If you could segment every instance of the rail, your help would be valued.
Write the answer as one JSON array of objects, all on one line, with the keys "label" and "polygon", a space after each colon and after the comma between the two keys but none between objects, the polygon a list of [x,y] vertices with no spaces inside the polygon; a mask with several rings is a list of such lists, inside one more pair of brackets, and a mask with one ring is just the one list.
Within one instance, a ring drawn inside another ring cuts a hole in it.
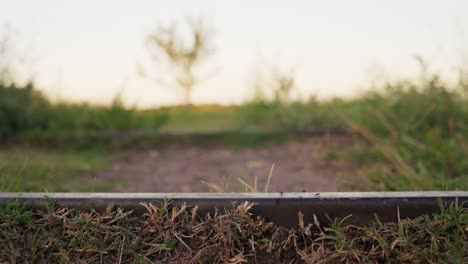
[{"label": "rail", "polygon": [[450,191],[448,192],[339,192],[317,193],[0,193],[0,204],[15,200],[26,205],[30,208],[40,210],[44,208],[48,200],[54,200],[58,206],[86,210],[93,209],[99,211],[105,210],[109,204],[129,210],[133,210],[138,214],[144,213],[144,208],[140,203],[160,203],[167,199],[171,200],[170,206],[179,206],[184,203],[188,206],[199,206],[198,213],[206,213],[225,208],[231,208],[235,205],[247,201],[255,204],[251,214],[255,216],[262,216],[279,225],[290,227],[295,226],[298,222],[298,212],[301,211],[304,215],[304,221],[312,222],[315,215],[320,222],[329,222],[328,218],[343,218],[351,215],[347,223],[358,225],[365,225],[373,221],[377,215],[382,222],[398,221],[398,219],[413,218],[425,214],[438,212],[441,203],[449,204],[456,202],[468,208],[468,191]]}]

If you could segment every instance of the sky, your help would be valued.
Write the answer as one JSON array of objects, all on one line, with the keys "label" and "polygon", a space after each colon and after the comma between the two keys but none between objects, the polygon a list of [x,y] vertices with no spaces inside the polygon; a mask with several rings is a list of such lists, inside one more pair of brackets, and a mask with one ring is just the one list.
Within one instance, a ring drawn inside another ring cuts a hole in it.
[{"label": "sky", "polygon": [[240,103],[252,94],[252,81],[258,73],[274,67],[286,72],[293,71],[296,77],[297,95],[303,98],[314,94],[320,98],[354,95],[376,78],[403,78],[417,76],[418,66],[413,56],[420,55],[429,63],[434,71],[439,71],[450,79],[463,62],[462,56],[468,47],[468,0],[355,0],[351,1],[323,0],[256,1],[184,0],[162,1],[156,0],[114,1],[12,0],[1,0],[0,23],[8,23],[15,31],[21,43],[27,43],[25,53],[31,60],[31,70],[39,87],[52,98],[101,103],[110,102],[119,92],[127,104],[145,107],[181,103],[181,93],[174,88],[164,86],[140,75],[137,66],[142,65],[148,70],[167,77],[169,73],[156,70],[150,62],[144,42],[147,35],[159,25],[175,21],[184,22],[185,17],[201,17],[214,28],[214,53],[203,66],[207,73],[215,73],[213,77],[194,88],[193,103]]}]

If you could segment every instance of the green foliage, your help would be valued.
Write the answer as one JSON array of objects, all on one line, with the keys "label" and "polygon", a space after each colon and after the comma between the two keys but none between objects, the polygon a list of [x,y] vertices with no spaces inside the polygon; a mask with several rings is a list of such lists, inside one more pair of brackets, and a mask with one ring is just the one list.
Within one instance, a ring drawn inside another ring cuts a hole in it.
[{"label": "green foliage", "polygon": [[8,139],[24,131],[35,129],[46,129],[48,126],[48,109],[50,108],[50,104],[42,94],[33,89],[33,84],[31,83],[23,87],[18,87],[13,84],[8,86],[0,84],[0,142]]},{"label": "green foliage", "polygon": [[106,106],[92,106],[88,104],[75,104],[61,103],[54,106],[49,125],[50,131],[57,132],[55,131],[102,132],[145,130],[158,130],[166,121],[168,117],[164,112],[156,112],[151,115],[143,115],[139,113],[134,109],[129,109],[123,106],[119,98],[116,98],[110,107]]},{"label": "green foliage", "polygon": [[71,134],[75,135],[89,133],[107,133],[140,130],[158,130],[164,125],[168,118],[167,112],[162,111],[154,112],[150,115],[145,115],[133,109],[125,107],[121,101],[120,97],[116,97],[110,106],[97,106],[86,104],[74,104],[61,102],[56,104],[51,103],[39,91],[35,90],[32,82],[24,87],[0,85],[0,142],[7,142],[11,139],[21,138],[23,140],[31,138],[27,135],[52,134],[59,137],[64,134]]},{"label": "green foliage", "polygon": [[373,185],[385,190],[430,190],[463,189],[468,187],[468,163],[466,159],[468,152],[468,107],[468,102],[464,94],[464,90],[459,87],[450,87],[440,81],[438,77],[434,76],[429,81],[419,85],[412,82],[401,82],[388,84],[383,91],[370,92],[357,101],[358,110],[354,113],[342,113],[345,121],[371,143],[372,147],[377,151],[372,166],[364,172],[372,181]]},{"label": "green foliage", "polygon": [[283,130],[297,130],[313,128],[341,128],[342,124],[338,116],[334,112],[333,104],[318,101],[314,98],[310,98],[308,102],[304,103],[300,102],[283,103],[275,100],[270,101],[264,99],[258,98],[241,106],[239,112],[241,123],[242,125],[254,128],[285,129]]},{"label": "green foliage", "polygon": [[142,114],[147,115],[153,115],[159,111],[165,111],[168,115],[168,120],[162,129],[166,131],[182,131],[189,132],[212,131],[234,130],[237,128],[238,118],[238,106],[203,105],[194,105],[189,107],[185,106],[171,106],[160,109],[143,111]]},{"label": "green foliage", "polygon": [[462,96],[462,91],[456,87],[449,87],[441,82],[436,75],[430,81],[422,85],[418,85],[411,82],[405,82],[389,83],[383,91],[376,91],[370,92],[358,100],[360,108],[360,115],[356,117],[360,125],[364,125],[376,133],[383,136],[395,136],[402,135],[419,136],[424,131],[431,131],[441,137],[446,138],[452,137],[464,129],[466,129],[466,122],[468,118],[466,103]]},{"label": "green foliage", "polygon": [[294,101],[290,98],[293,82],[280,81],[286,78],[275,77],[270,84],[273,92],[273,97],[265,96],[266,92],[259,92],[255,98],[240,108],[239,114],[244,125],[248,126],[279,129],[335,128],[346,127],[356,131],[371,144],[371,148],[365,148],[353,156],[361,167],[360,174],[369,180],[371,190],[444,190],[463,189],[468,187],[468,160],[464,157],[468,156],[468,102],[466,85],[461,81],[456,86],[450,86],[442,82],[438,76],[434,75],[420,83],[412,81],[401,81],[389,83],[382,89],[375,89],[353,99],[335,99],[327,101],[318,101],[312,98],[306,103]]},{"label": "green foliage", "polygon": [[263,128],[292,130],[303,129],[314,127],[324,128],[339,127],[341,122],[333,111],[332,106],[329,102],[319,102],[316,98],[312,97],[306,102],[296,101],[291,97],[295,87],[294,75],[290,74],[272,72],[268,79],[258,83],[254,86],[255,94],[253,98],[245,104],[240,106],[239,113],[241,125],[256,128]]}]

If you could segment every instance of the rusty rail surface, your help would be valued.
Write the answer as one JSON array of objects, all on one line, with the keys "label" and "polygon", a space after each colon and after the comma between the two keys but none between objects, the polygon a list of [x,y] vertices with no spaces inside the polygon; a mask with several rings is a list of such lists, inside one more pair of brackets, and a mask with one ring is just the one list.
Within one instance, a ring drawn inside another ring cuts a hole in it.
[{"label": "rusty rail surface", "polygon": [[52,200],[60,207],[102,211],[110,204],[130,210],[138,214],[144,213],[144,209],[141,203],[160,203],[169,198],[172,206],[178,206],[185,203],[189,206],[199,206],[199,213],[205,213],[232,207],[245,201],[255,203],[252,213],[255,216],[262,216],[279,225],[290,227],[297,225],[299,211],[303,212],[305,221],[312,222],[314,214],[321,223],[328,223],[330,219],[337,218],[341,219],[350,215],[347,224],[364,225],[371,223],[377,215],[382,222],[398,221],[398,219],[413,218],[425,214],[439,212],[440,203],[448,204],[457,202],[462,206],[468,207],[468,191],[451,191],[449,192],[344,192],[314,193],[0,193],[0,204],[15,200],[26,205],[31,209],[40,210],[44,208],[47,201]]}]

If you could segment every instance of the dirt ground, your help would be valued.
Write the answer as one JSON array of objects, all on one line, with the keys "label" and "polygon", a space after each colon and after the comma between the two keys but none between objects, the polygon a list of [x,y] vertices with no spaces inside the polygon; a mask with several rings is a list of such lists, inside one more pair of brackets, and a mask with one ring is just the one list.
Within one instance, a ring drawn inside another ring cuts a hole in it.
[{"label": "dirt ground", "polygon": [[245,186],[238,181],[241,179],[253,187],[256,176],[258,180],[257,189],[263,191],[273,164],[275,164],[268,191],[298,192],[341,191],[348,189],[344,183],[353,175],[354,167],[348,162],[330,159],[329,151],[339,151],[350,146],[350,138],[334,136],[325,136],[271,144],[249,149],[236,149],[225,146],[198,147],[192,146],[173,146],[158,150],[122,153],[121,158],[115,161],[110,170],[93,175],[95,181],[111,183],[115,187],[110,191],[141,192],[201,192],[216,191],[207,184],[213,184],[226,191],[245,191]]}]

